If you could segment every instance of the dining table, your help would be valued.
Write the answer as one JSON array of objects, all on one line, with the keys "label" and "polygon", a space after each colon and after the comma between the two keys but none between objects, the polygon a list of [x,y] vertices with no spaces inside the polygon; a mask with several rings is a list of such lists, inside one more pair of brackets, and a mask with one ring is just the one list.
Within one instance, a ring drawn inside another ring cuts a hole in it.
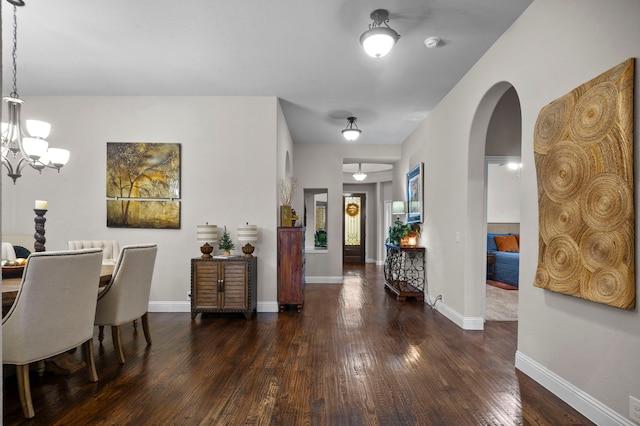
[{"label": "dining table", "polygon": [[[59,375],[71,375],[85,366],[84,361],[78,361],[71,353],[64,353],[48,359],[45,362],[41,361],[37,371],[41,374],[45,369]],[[10,278],[2,278],[2,313],[3,317],[11,308],[17,296],[22,282],[21,274],[10,273]],[[110,282],[114,269],[115,265],[111,264],[102,264],[101,271],[98,283],[98,288],[104,287]]]}]

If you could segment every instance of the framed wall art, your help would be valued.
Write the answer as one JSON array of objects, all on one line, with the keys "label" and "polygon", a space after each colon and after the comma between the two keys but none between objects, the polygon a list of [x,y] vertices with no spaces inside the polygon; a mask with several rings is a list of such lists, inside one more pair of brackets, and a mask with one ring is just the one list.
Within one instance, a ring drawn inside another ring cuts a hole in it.
[{"label": "framed wall art", "polygon": [[407,191],[407,223],[422,223],[423,217],[423,210],[424,206],[423,199],[423,163],[421,162],[413,168],[407,173],[407,181],[406,185]]},{"label": "framed wall art", "polygon": [[176,200],[181,196],[180,180],[181,168],[181,146],[176,143],[155,143],[141,142],[137,143],[107,142],[106,179],[107,213],[107,227],[118,227],[174,229],[180,229],[180,202]]},{"label": "framed wall art", "polygon": [[107,227],[134,228],[171,229],[180,229],[180,201],[158,200],[146,200],[120,199],[118,200],[107,200]]}]

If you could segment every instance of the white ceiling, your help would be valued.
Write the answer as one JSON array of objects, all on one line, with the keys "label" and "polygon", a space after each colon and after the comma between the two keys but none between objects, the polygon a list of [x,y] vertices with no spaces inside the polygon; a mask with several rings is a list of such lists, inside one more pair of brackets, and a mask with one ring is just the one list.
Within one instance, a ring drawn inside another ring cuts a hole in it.
[{"label": "white ceiling", "polygon": [[[346,143],[339,132],[347,125],[346,117],[354,114],[363,133],[356,144],[401,143],[428,113],[526,8],[533,0],[388,0],[384,2],[361,0],[246,0],[224,1],[185,0],[65,0],[47,1],[25,0],[26,6],[18,8],[18,93],[22,96],[47,95],[153,95],[276,96],[280,99],[294,143]],[[359,38],[371,22],[369,15],[376,8],[389,9],[390,26],[402,36],[389,55],[379,59],[368,57],[359,45]],[[3,63],[4,67],[3,96],[11,91],[12,6],[2,0]],[[443,40],[440,48],[427,49],[423,41],[430,36],[438,36]]]}]

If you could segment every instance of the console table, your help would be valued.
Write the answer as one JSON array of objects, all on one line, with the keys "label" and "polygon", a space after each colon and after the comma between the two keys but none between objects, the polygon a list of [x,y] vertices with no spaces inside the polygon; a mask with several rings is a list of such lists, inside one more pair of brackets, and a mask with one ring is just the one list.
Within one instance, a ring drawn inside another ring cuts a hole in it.
[{"label": "console table", "polygon": [[215,258],[191,258],[191,315],[192,321],[200,313],[243,313],[248,320],[252,318],[257,306],[257,257],[247,258],[238,257],[223,259],[219,259]]},{"label": "console table", "polygon": [[385,287],[396,295],[397,300],[404,301],[408,297],[412,297],[418,300],[424,301],[425,275],[426,270],[425,263],[425,247],[401,247],[389,244],[386,244],[386,258],[384,266],[385,283]]}]

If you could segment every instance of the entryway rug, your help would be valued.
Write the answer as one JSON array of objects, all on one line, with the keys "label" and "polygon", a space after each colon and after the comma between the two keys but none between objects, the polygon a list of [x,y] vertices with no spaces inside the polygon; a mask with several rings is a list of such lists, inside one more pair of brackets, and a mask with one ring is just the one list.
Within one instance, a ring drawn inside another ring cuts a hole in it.
[{"label": "entryway rug", "polygon": [[485,319],[488,321],[517,321],[518,317],[518,305],[519,291],[510,291],[495,287],[490,285],[486,285],[486,306]]},{"label": "entryway rug", "polygon": [[508,290],[518,290],[518,287],[508,284],[497,281],[489,280],[485,282],[489,285],[503,289]]}]

